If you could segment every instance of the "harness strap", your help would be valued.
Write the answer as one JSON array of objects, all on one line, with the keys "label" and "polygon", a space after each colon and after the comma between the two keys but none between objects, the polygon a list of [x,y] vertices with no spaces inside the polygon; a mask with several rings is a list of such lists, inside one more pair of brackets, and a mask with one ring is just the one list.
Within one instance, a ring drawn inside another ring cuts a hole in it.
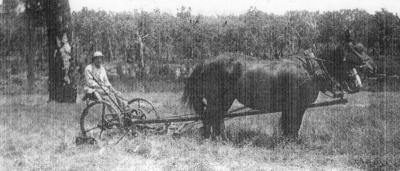
[{"label": "harness strap", "polygon": [[[328,81],[330,85],[331,89],[332,88],[335,86],[335,82],[336,82],[333,77],[329,74],[323,62],[321,61],[328,61],[326,60],[314,57],[308,57],[306,56],[302,57],[296,56],[296,58],[300,60],[303,64],[303,65],[306,69],[312,76],[315,79],[321,78]],[[326,91],[330,91],[332,94],[336,94],[332,89]],[[317,73],[317,69],[319,68],[322,73]]]}]

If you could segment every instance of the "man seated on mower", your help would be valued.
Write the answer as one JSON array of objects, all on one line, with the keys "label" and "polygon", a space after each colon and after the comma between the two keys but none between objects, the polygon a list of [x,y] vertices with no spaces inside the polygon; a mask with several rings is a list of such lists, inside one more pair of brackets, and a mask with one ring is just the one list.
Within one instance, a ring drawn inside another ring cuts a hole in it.
[{"label": "man seated on mower", "polygon": [[[96,98],[98,100],[103,100],[108,102],[114,106],[113,109],[117,111],[114,112],[118,112],[118,108],[123,110],[127,110],[127,101],[123,98],[121,93],[113,88],[108,79],[105,68],[102,65],[102,61],[103,55],[101,51],[96,51],[92,58],[92,63],[86,66],[84,73],[86,82],[84,87],[84,91],[88,97],[89,96]],[[119,105],[115,107],[114,105]]]}]

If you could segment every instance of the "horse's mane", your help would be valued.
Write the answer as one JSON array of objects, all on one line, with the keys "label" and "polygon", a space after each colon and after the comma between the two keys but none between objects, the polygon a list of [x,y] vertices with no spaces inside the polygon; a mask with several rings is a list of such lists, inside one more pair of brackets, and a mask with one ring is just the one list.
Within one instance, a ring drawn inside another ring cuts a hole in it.
[{"label": "horse's mane", "polygon": [[[241,72],[241,66],[236,64],[240,61],[256,61],[256,58],[238,53],[222,53],[216,57],[208,59],[203,62],[196,65],[193,70],[189,77],[185,81],[185,85],[184,92],[182,98],[182,102],[187,104],[189,107],[193,107],[196,102],[196,99],[200,97],[204,94],[203,86],[204,84],[203,80],[209,77],[213,77],[213,74],[227,74],[228,71],[228,77],[234,77],[230,79],[238,78]],[[224,76],[220,75],[218,76]]]}]

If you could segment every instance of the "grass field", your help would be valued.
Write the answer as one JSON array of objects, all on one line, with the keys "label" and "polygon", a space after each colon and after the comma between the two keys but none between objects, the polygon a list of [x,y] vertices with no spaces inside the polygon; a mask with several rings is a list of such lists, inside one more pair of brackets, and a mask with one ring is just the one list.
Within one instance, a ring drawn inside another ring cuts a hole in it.
[{"label": "grass field", "polygon": [[[307,109],[300,132],[301,141],[297,142],[278,141],[278,127],[279,113],[230,119],[226,122],[227,133],[231,140],[227,143],[216,142],[207,140],[201,140],[197,130],[192,130],[177,139],[167,135],[153,135],[141,136],[130,139],[126,138],[116,145],[74,145],[75,138],[79,133],[79,127],[78,120],[85,103],[67,104],[46,103],[47,97],[43,95],[30,95],[0,96],[0,170],[337,170],[382,169],[391,170],[400,169],[400,104],[400,93],[394,92],[362,92],[348,97],[349,104]],[[125,97],[142,97],[151,100],[160,112],[166,115],[177,115],[190,112],[179,104],[180,93],[130,93]],[[319,101],[330,100],[321,96]]]}]

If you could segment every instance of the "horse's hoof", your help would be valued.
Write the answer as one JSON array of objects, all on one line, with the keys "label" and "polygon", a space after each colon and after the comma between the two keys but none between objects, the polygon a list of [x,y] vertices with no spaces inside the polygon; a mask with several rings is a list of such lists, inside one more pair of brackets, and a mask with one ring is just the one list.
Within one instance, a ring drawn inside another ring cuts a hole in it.
[{"label": "horse's hoof", "polygon": [[75,143],[77,144],[75,145],[82,145],[86,144],[93,145],[97,144],[97,143],[96,139],[95,139],[91,137],[86,136],[84,137],[76,137]]},{"label": "horse's hoof", "polygon": [[176,133],[172,133],[172,135],[171,135],[173,139],[179,139],[181,136],[181,134]]}]

